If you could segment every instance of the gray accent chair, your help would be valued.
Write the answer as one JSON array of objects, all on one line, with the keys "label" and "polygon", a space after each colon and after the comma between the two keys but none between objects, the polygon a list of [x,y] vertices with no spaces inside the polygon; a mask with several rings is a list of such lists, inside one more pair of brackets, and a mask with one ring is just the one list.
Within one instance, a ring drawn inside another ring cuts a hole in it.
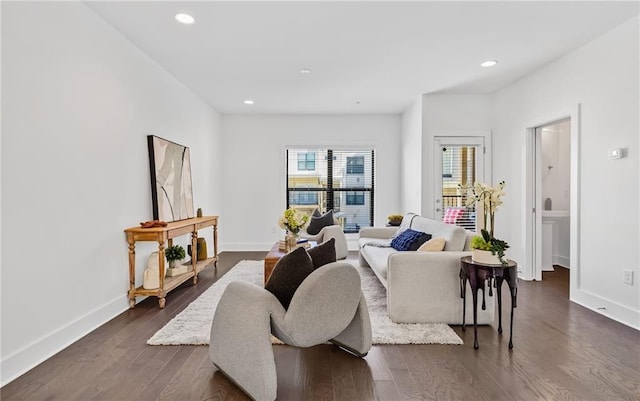
[{"label": "gray accent chair", "polygon": [[237,281],[229,283],[221,297],[213,318],[209,350],[209,357],[216,367],[253,399],[258,401],[275,400],[277,393],[277,378],[271,333],[287,344],[299,347],[311,347],[329,341],[357,356],[364,357],[371,348],[371,323],[358,272],[350,263],[339,261],[322,266],[311,273],[296,290],[288,310],[284,308],[273,294],[261,287],[247,282]]}]

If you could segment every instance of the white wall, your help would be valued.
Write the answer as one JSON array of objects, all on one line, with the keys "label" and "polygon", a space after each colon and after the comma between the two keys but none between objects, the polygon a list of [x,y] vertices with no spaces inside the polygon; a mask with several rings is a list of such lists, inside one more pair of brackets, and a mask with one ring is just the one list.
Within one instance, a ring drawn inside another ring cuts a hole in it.
[{"label": "white wall", "polygon": [[404,214],[411,212],[422,214],[422,177],[423,173],[422,164],[422,100],[420,96],[402,115],[402,121],[400,164],[401,168],[400,173],[400,187],[401,195],[400,200],[401,202],[400,209],[395,213]]},{"label": "white wall", "polygon": [[434,138],[438,136],[483,136],[486,148],[485,161],[485,171],[486,177],[490,177],[491,167],[490,163],[491,157],[491,131],[489,119],[490,114],[489,110],[490,104],[488,95],[452,95],[428,94],[423,96],[422,103],[422,168],[423,172],[422,187],[422,215],[429,217],[434,217],[435,182],[434,177]]},{"label": "white wall", "polygon": [[[546,122],[566,110],[575,110],[580,103],[579,190],[578,194],[579,210],[578,223],[580,231],[578,260],[571,259],[571,299],[585,306],[632,326],[640,328],[640,293],[637,279],[633,286],[623,284],[623,269],[631,269],[638,279],[640,203],[638,183],[639,171],[639,44],[639,21],[637,17],[496,94],[493,98],[492,125],[494,129],[494,177],[503,178],[511,184],[504,207],[509,225],[509,241],[513,249],[512,259],[523,260],[525,247],[523,227],[526,216],[522,197],[525,191],[525,128],[539,122]],[[628,157],[617,160],[608,159],[607,150],[615,147],[628,148]]]},{"label": "white wall", "polygon": [[569,210],[570,206],[570,146],[571,140],[570,123],[566,121],[543,128],[541,137],[542,163],[541,169],[542,193],[543,204],[547,198],[551,199],[552,207],[553,210]]},{"label": "white wall", "polygon": [[[191,147],[195,205],[209,214],[221,213],[219,115],[82,4],[76,2],[2,3],[2,241],[2,385],[128,308],[127,296],[128,282],[127,246],[123,229],[152,218],[146,134],[154,134]],[[154,245],[137,246],[137,263],[144,264]],[[138,285],[143,272],[138,268]]]},{"label": "white wall", "polygon": [[374,224],[385,225],[387,215],[400,210],[399,164],[401,123],[399,115],[356,115],[334,116],[312,115],[226,115],[222,117],[224,177],[223,181],[224,195],[224,248],[231,250],[267,250],[285,234],[277,225],[277,220],[286,207],[286,173],[285,152],[286,146],[351,147],[374,147],[376,152],[375,203]]}]

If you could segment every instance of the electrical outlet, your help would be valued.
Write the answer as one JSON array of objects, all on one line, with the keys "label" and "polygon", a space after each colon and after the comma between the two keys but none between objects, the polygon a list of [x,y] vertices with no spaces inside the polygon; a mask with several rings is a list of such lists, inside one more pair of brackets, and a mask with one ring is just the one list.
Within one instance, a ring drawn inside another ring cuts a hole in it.
[{"label": "electrical outlet", "polygon": [[634,272],[631,270],[624,269],[624,283],[629,285],[633,285]]}]

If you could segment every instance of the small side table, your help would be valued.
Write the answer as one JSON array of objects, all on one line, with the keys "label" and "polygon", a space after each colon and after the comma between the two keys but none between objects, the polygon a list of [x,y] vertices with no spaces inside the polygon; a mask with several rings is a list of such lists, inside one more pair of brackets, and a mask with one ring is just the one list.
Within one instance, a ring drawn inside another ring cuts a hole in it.
[{"label": "small side table", "polygon": [[[474,348],[478,350],[479,346],[477,336],[477,300],[478,289],[482,289],[484,298],[485,285],[485,281],[488,281],[489,289],[489,296],[492,296],[492,279],[495,279],[496,290],[498,305],[498,312],[499,320],[498,333],[502,335],[502,302],[501,289],[503,281],[507,281],[511,296],[511,309],[510,330],[509,349],[513,348],[512,336],[513,332],[513,314],[514,310],[517,306],[516,300],[517,296],[517,263],[512,260],[507,260],[507,265],[497,264],[485,264],[473,261],[471,256],[461,257],[460,282],[461,297],[463,301],[462,330],[466,331],[465,317],[466,311],[466,284],[468,280],[472,292],[473,302],[474,342]],[[483,310],[486,304],[483,301]]]}]

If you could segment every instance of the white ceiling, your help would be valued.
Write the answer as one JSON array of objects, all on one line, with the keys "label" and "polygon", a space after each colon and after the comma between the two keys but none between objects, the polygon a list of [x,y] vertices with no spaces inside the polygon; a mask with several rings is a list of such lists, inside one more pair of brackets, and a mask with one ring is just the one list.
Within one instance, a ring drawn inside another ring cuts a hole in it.
[{"label": "white ceiling", "polygon": [[[222,113],[307,113],[316,114],[369,113],[400,113],[420,95],[427,93],[491,93],[577,48],[638,14],[639,2],[575,2],[479,2],[390,2],[267,2],[220,2],[112,1],[85,3],[94,11],[178,79]],[[195,25],[185,25],[175,22],[174,14],[185,11],[195,18]],[[496,59],[500,63],[494,68],[483,68],[478,65],[488,59]],[[301,68],[311,68],[312,74],[299,74]],[[243,105],[243,99],[254,99],[255,105]]]}]

